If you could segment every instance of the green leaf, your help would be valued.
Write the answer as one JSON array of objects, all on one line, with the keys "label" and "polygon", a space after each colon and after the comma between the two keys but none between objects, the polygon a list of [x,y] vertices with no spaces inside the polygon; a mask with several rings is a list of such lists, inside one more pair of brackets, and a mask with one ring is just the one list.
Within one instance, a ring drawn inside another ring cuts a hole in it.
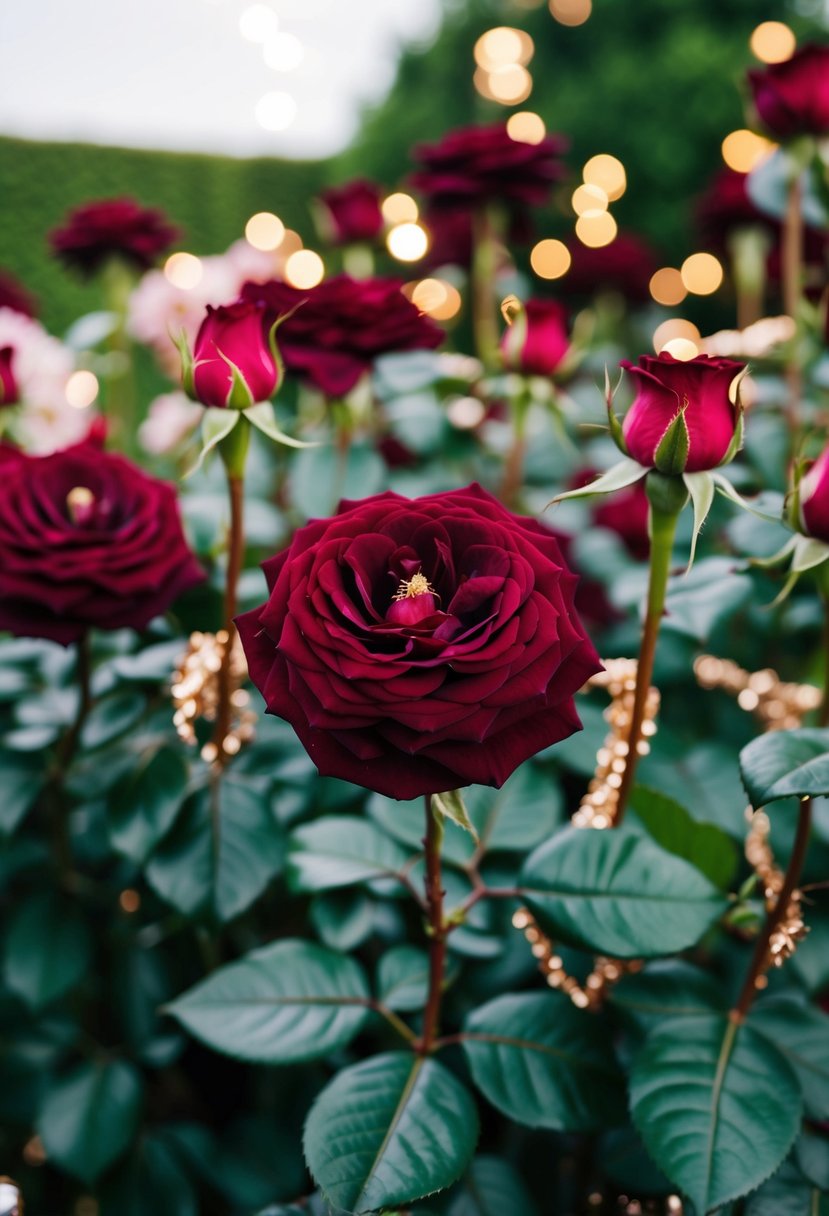
[{"label": "green leaf", "polygon": [[4,977],[7,987],[23,1000],[30,1009],[38,1010],[66,992],[79,982],[87,971],[92,950],[89,931],[74,903],[50,892],[28,897],[18,906],[9,919],[5,945]]},{"label": "green leaf", "polygon": [[786,1161],[774,1176],[749,1197],[744,1210],[746,1216],[826,1216],[829,1211],[829,1203],[800,1171],[793,1161]]},{"label": "green leaf", "polygon": [[432,795],[432,811],[439,813],[444,819],[448,819],[470,835],[477,845],[481,842],[477,829],[470,819],[464,800],[462,792],[458,789]]},{"label": "green leaf", "polygon": [[425,1006],[429,980],[429,959],[424,951],[408,945],[401,945],[391,949],[380,958],[377,974],[377,988],[380,1001],[390,1009],[403,1012],[421,1010]]},{"label": "green leaf", "polygon": [[759,736],[740,751],[741,775],[752,805],[758,807],[788,796],[813,796],[829,794],[829,729],[808,728],[788,731],[775,731]]},{"label": "green leaf", "polygon": [[11,836],[43,790],[46,783],[45,779],[43,757],[39,755],[31,757],[25,754],[14,753],[2,749],[0,753],[0,786],[2,790],[0,801],[0,833]]},{"label": "green leaf", "polygon": [[749,1020],[751,1028],[774,1044],[778,1051],[786,1057],[800,1081],[806,1115],[815,1120],[829,1120],[829,1016],[818,1008],[794,997],[776,996],[757,1002],[751,1009]]},{"label": "green leaf", "polygon": [[651,1156],[672,1181],[691,1197],[699,1216],[754,1189],[772,1173],[789,1151],[800,1125],[801,1103],[798,1081],[786,1060],[764,1037],[719,1015],[664,1022],[649,1039],[634,1063],[630,1081],[632,1116]]},{"label": "green leaf", "polygon": [[624,1018],[644,1031],[669,1018],[705,1015],[714,1012],[725,1012],[725,1000],[721,987],[709,973],[680,960],[659,960],[647,965],[641,973],[624,976],[612,990],[609,998],[613,1008],[619,1011]]},{"label": "green leaf", "polygon": [[318,446],[317,444],[305,442],[291,437],[281,430],[277,425],[273,405],[267,400],[244,409],[244,416],[261,432],[273,441],[286,446],[299,449]]},{"label": "green leaf", "polygon": [[188,798],[171,831],[151,858],[146,870],[147,880],[160,896],[187,916],[213,916],[224,922],[243,912],[259,895],[281,868],[283,857],[283,834],[270,808],[269,799],[253,780],[225,775],[216,789],[200,789]]},{"label": "green leaf", "polygon": [[294,891],[318,891],[332,889],[379,878],[396,877],[412,856],[374,825],[361,818],[341,815],[320,818],[296,830],[290,839],[287,869],[288,883]]},{"label": "green leaf", "polygon": [[119,737],[135,726],[146,710],[147,700],[142,692],[126,690],[104,698],[96,703],[83,725],[80,742],[84,750],[91,751],[99,748]]},{"label": "green leaf", "polygon": [[567,944],[619,958],[650,957],[674,953],[694,945],[727,908],[728,902],[693,865],[663,850],[643,836],[624,829],[604,832],[572,828],[563,830],[529,857],[520,876],[523,897],[545,932]]},{"label": "green leaf", "polygon": [[181,755],[170,748],[162,748],[153,754],[143,766],[136,769],[124,780],[119,782],[110,792],[108,823],[110,839],[114,849],[139,865],[143,865],[149,855],[173,824],[186,793],[188,778],[187,764]]},{"label": "green leaf", "polygon": [[478,1115],[469,1092],[438,1061],[400,1052],[374,1057],[341,1071],[320,1094],[310,1112],[305,1126],[304,1147],[308,1167],[330,1203],[355,1214],[406,1204],[449,1186],[463,1172],[472,1156],[478,1133]]},{"label": "green leaf", "polygon": [[309,910],[310,921],[322,943],[332,949],[347,952],[362,944],[371,934],[375,926],[377,905],[363,890],[335,890],[317,894],[312,898]]},{"label": "green leaf", "polygon": [[674,855],[685,859],[722,890],[727,890],[734,877],[738,863],[738,855],[735,843],[722,829],[714,825],[696,821],[684,807],[667,796],[646,787],[640,786],[633,790],[629,806],[653,840],[662,848]]},{"label": "green leaf", "polygon": [[37,1124],[37,1129],[49,1157],[74,1176],[90,1184],[126,1150],[136,1130],[142,1097],[141,1077],[132,1066],[122,1061],[108,1063],[84,1063],[57,1083],[47,1093]]},{"label": "green leaf", "polygon": [[107,1178],[100,1190],[100,1216],[167,1216],[198,1216],[198,1205],[196,1193],[174,1154],[162,1137],[151,1133],[143,1137],[133,1153]]},{"label": "green leaf", "polygon": [[616,1063],[606,1025],[599,1019],[575,1008],[567,996],[553,992],[501,996],[474,1011],[465,1024],[462,1039],[463,1050],[478,1088],[499,1111],[521,1124],[564,1131],[589,1131],[625,1120],[624,1085]]},{"label": "green leaf", "polygon": [[475,1158],[461,1180],[453,1189],[447,1208],[447,1216],[525,1216],[538,1216],[538,1209],[523,1180],[514,1167],[503,1159],[488,1155],[480,1155]]},{"label": "green leaf", "polygon": [[798,1165],[805,1177],[829,1197],[829,1140],[825,1125],[820,1134],[809,1130],[802,1131],[796,1143],[794,1155]]},{"label": "green leaf", "polygon": [[369,990],[358,963],[318,945],[297,940],[287,940],[268,945],[219,970],[177,999],[168,1009],[191,1034],[214,1049],[237,1058],[271,1064],[290,1063],[319,1058],[346,1045],[360,1031],[368,1015]]}]

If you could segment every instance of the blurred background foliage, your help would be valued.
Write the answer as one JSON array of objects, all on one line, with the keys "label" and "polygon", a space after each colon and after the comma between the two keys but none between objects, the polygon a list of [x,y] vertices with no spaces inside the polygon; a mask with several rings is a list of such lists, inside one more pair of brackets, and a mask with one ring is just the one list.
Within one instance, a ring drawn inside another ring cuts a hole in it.
[{"label": "blurred background foliage", "polygon": [[[753,28],[763,20],[786,20],[801,41],[821,33],[821,0],[801,0],[795,5],[773,0],[595,0],[587,23],[571,29],[551,19],[546,3],[528,7],[534,0],[446,0],[446,17],[434,45],[404,52],[393,88],[383,104],[366,115],[360,134],[349,149],[328,161],[286,161],[273,158],[244,159],[0,138],[3,222],[0,228],[0,263],[25,282],[39,298],[46,327],[59,332],[95,304],[95,291],[70,279],[49,256],[44,237],[70,207],[90,198],[127,194],[164,209],[183,229],[185,247],[200,255],[220,251],[243,235],[244,220],[256,210],[274,210],[308,241],[315,237],[309,201],[324,185],[363,175],[391,187],[404,181],[411,169],[410,148],[455,126],[507,117],[513,110],[530,107],[542,115],[550,131],[565,133],[570,143],[567,159],[576,176],[582,163],[598,151],[620,157],[628,171],[628,191],[613,209],[620,226],[642,233],[675,265],[694,249],[693,202],[722,163],[719,145],[727,132],[745,124],[740,81],[753,61],[747,42]],[[532,96],[519,106],[507,107],[483,100],[472,84],[475,39],[497,21],[525,28],[535,42]],[[568,237],[574,218],[568,205],[573,183],[563,185],[552,212],[538,217],[539,236]]]}]

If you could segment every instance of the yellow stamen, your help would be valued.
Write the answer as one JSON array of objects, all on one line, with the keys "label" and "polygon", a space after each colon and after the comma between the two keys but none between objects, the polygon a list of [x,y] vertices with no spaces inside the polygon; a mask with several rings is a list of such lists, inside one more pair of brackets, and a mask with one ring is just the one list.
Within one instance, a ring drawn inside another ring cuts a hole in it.
[{"label": "yellow stamen", "polygon": [[82,486],[76,486],[68,492],[66,499],[66,503],[69,514],[73,522],[77,522],[80,515],[89,507],[94,503],[94,494],[88,487]]},{"label": "yellow stamen", "polygon": [[425,594],[435,594],[427,578],[420,571],[411,577],[411,579],[401,581],[397,591],[393,597],[394,601],[400,601],[409,598],[413,598]]}]

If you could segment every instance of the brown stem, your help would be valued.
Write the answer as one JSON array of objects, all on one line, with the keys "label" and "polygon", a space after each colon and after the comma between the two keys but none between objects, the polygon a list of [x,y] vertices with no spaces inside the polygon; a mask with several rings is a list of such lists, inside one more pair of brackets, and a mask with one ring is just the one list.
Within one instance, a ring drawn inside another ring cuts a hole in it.
[{"label": "brown stem", "polygon": [[500,493],[500,499],[505,506],[512,508],[516,502],[523,483],[523,471],[526,452],[526,437],[516,418],[512,444],[506,458]]},{"label": "brown stem", "polygon": [[738,1024],[744,1021],[757,990],[757,981],[766,969],[770,942],[774,932],[785,915],[793,894],[797,887],[806,854],[811,824],[811,798],[805,797],[800,800],[799,815],[795,838],[782,887],[773,907],[767,914],[763,928],[756,942],[751,965],[736,1005],[730,1012],[729,1019]]},{"label": "brown stem", "polygon": [[802,375],[799,356],[799,320],[802,277],[803,247],[802,189],[800,176],[797,172],[790,184],[782,236],[782,289],[784,310],[796,324],[786,368],[787,394],[786,414],[794,447],[800,423],[800,404],[802,392]]},{"label": "brown stem", "polygon": [[230,759],[223,746],[230,729],[231,715],[231,668],[236,629],[233,619],[236,612],[237,588],[244,556],[244,482],[241,476],[228,474],[228,482],[230,505],[230,526],[223,615],[223,627],[227,636],[220,669],[218,673],[218,704],[213,741],[217,749],[217,764],[223,766]]},{"label": "brown stem", "polygon": [[443,895],[440,848],[441,842],[441,827],[436,813],[432,808],[430,795],[425,796],[426,819],[426,834],[424,840],[426,868],[425,889],[428,914],[429,949],[429,989],[424,1015],[422,1034],[415,1046],[419,1054],[426,1056],[433,1050],[438,1028],[445,968],[447,929],[443,916]]},{"label": "brown stem", "polygon": [[489,208],[483,206],[475,214],[473,220],[473,252],[471,272],[471,286],[473,331],[477,354],[486,370],[493,371],[499,364],[499,328],[496,308],[495,285],[498,251],[495,217]]}]

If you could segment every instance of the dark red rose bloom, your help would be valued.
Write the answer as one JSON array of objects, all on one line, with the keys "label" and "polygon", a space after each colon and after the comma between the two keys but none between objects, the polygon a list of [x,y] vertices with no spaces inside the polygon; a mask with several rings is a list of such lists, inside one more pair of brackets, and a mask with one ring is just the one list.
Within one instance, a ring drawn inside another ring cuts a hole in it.
[{"label": "dark red rose bloom", "polygon": [[64,225],[52,231],[49,238],[53,252],[68,266],[85,274],[95,273],[110,257],[118,256],[142,271],[151,267],[162,253],[166,251],[179,234],[159,209],[142,207],[135,199],[124,197],[91,202],[71,210]]},{"label": "dark red rose bloom", "polygon": [[470,210],[481,204],[494,201],[524,207],[547,203],[552,185],[563,176],[563,168],[558,158],[566,143],[557,136],[547,136],[537,144],[516,141],[508,135],[505,124],[497,123],[489,126],[474,126],[451,131],[435,144],[421,144],[415,148],[414,157],[418,167],[411,179],[412,185],[436,207]]},{"label": "dark red rose bloom", "polygon": [[377,449],[389,469],[409,467],[418,463],[418,456],[403,442],[392,434],[385,434],[376,441]]},{"label": "dark red rose bloom", "polygon": [[807,536],[829,543],[829,447],[827,447],[802,478],[799,485],[797,495],[800,530]]},{"label": "dark red rose bloom", "polygon": [[603,291],[616,291],[632,303],[643,303],[650,300],[649,285],[651,277],[658,267],[656,254],[637,234],[620,231],[611,244],[600,248],[591,248],[576,240],[568,244],[572,264],[563,276],[555,281],[555,289],[558,294],[569,296],[591,297]]},{"label": "dark red rose bloom", "polygon": [[550,376],[555,372],[570,349],[570,339],[568,330],[566,309],[557,301],[552,300],[530,299],[523,304],[522,312],[504,332],[501,342],[501,350],[506,367],[526,375]]},{"label": "dark red rose bloom", "polygon": [[36,317],[38,311],[36,301],[30,292],[12,275],[6,271],[0,269],[0,309],[7,308],[32,318]]},{"label": "dark red rose bloom", "polygon": [[48,638],[65,645],[78,639],[89,629],[141,628],[166,609],[183,592],[205,577],[188,547],[182,531],[174,487],[150,477],[127,460],[88,441],[46,456],[34,457],[6,448],[0,481],[0,628],[19,636]]},{"label": "dark red rose bloom", "polygon": [[777,139],[783,141],[805,135],[822,136],[829,134],[829,46],[810,44],[801,47],[789,60],[749,71],[748,78],[758,116],[765,129]]},{"label": "dark red rose bloom", "polygon": [[384,223],[381,208],[381,191],[377,185],[367,180],[356,180],[341,186],[324,191],[320,197],[330,219],[330,239],[337,245],[374,241],[382,230]]},{"label": "dark red rose bloom", "polygon": [[281,325],[278,334],[279,349],[287,370],[304,377],[328,396],[338,397],[350,392],[378,356],[392,352],[436,348],[443,340],[443,331],[401,294],[399,281],[378,278],[358,280],[342,274],[303,292],[275,279],[265,283],[246,283],[242,290],[242,299],[263,305],[266,326],[296,309]]},{"label": "dark red rose bloom", "polygon": [[554,537],[534,520],[512,514],[477,485],[411,500],[390,492],[359,502],[344,502],[334,519],[313,521],[296,534],[288,549],[263,564],[270,592],[267,603],[237,619],[252,679],[263,694],[268,711],[289,721],[320,771],[404,800],[473,783],[500,786],[522,761],[580,728],[572,695],[601,666],[572,606],[576,578],[566,567]]},{"label": "dark red rose bloom", "polygon": [[189,394],[205,406],[222,408],[230,406],[245,409],[256,403],[269,400],[277,390],[280,377],[278,364],[269,342],[269,332],[263,324],[263,306],[244,302],[238,302],[228,306],[207,307],[207,314],[200,327],[194,345],[192,371],[185,371],[185,385]]},{"label": "dark red rose bloom", "polygon": [[13,368],[14,348],[10,346],[0,347],[0,407],[13,405],[19,401],[19,391]]},{"label": "dark red rose bloom", "polygon": [[680,412],[684,412],[689,438],[689,449],[683,471],[692,472],[713,469],[723,463],[736,432],[739,419],[737,406],[730,400],[730,385],[746,365],[728,359],[700,355],[689,361],[678,360],[666,352],[656,356],[641,356],[638,367],[625,360],[620,365],[637,378],[637,396],[624,418],[623,432],[628,451],[633,458],[646,467],[656,467],[656,451],[666,432]]}]

